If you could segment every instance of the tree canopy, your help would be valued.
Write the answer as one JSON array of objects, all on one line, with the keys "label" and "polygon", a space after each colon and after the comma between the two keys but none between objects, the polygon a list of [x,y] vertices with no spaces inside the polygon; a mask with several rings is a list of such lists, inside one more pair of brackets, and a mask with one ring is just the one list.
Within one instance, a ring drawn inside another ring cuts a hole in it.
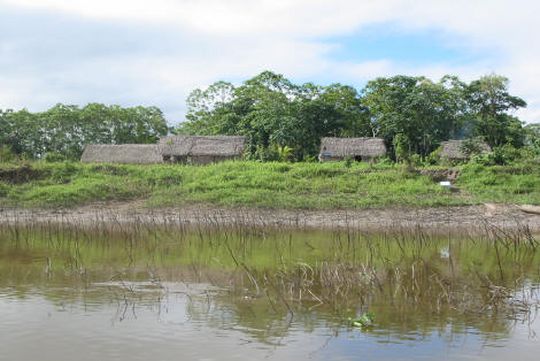
[{"label": "tree canopy", "polygon": [[286,146],[292,149],[295,159],[300,160],[317,155],[320,137],[331,136],[355,137],[359,136],[384,138],[392,157],[407,157],[413,154],[426,156],[436,149],[442,141],[454,138],[480,136],[492,146],[500,146],[508,143],[517,146],[523,145],[525,134],[522,124],[511,112],[526,105],[525,101],[508,93],[508,79],[495,75],[485,76],[468,84],[453,76],[446,76],[435,82],[425,77],[399,76],[373,79],[359,92],[351,86],[339,84],[321,86],[310,83],[296,85],[281,75],[266,71],[236,87],[229,83],[220,81],[203,90],[199,89],[193,91],[188,98],[187,122],[181,124],[176,131],[180,133],[208,135],[222,134],[247,136],[250,155],[257,158],[273,158],[272,150]]},{"label": "tree canopy", "polygon": [[155,107],[144,107],[140,106],[129,108],[92,103],[82,108],[76,106],[59,104],[44,112],[32,113],[24,109],[19,111],[8,110],[4,111],[0,110],[0,144],[7,145],[13,153],[30,158],[40,159],[49,154],[56,154],[67,159],[79,159],[85,144],[93,143],[114,144],[137,143],[155,143],[162,136],[167,134],[169,129],[161,111]]},{"label": "tree canopy", "polygon": [[243,135],[248,138],[249,152],[253,157],[268,159],[279,156],[273,150],[287,146],[294,154],[294,158],[300,160],[317,153],[321,136],[363,136],[369,132],[367,112],[362,104],[358,93],[353,87],[335,84],[326,87],[309,84],[296,85],[281,75],[266,71],[236,87],[227,82],[218,82],[203,90],[197,89],[190,94],[187,101],[188,109],[185,122],[177,129],[178,133],[209,135],[221,134],[230,135]]},{"label": "tree canopy", "polygon": [[247,156],[253,159],[268,160],[286,159],[299,160],[312,159],[319,153],[319,145],[321,137],[380,137],[384,139],[391,157],[400,160],[415,155],[426,157],[446,139],[481,138],[494,148],[531,146],[540,147],[538,126],[531,125],[525,126],[513,113],[527,104],[524,100],[508,92],[508,78],[492,74],[467,83],[454,76],[445,76],[437,81],[419,76],[404,76],[382,77],[369,81],[362,90],[338,83],[323,86],[310,83],[296,84],[282,75],[265,71],[239,85],[219,81],[204,89],[196,89],[188,96],[186,120],[175,129],[170,129],[162,113],[158,108],[141,106],[128,108],[92,103],[83,107],[59,104],[44,112],[32,113],[24,109],[19,111],[0,110],[0,145],[16,154],[39,160],[50,154],[69,159],[78,159],[85,144],[94,143],[108,144],[153,143],[171,131],[182,134],[207,135],[243,135],[248,139]]}]

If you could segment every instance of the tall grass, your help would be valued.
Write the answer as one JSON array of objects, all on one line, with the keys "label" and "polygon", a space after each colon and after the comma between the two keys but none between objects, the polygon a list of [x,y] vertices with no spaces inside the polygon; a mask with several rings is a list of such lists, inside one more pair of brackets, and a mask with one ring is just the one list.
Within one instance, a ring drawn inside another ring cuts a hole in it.
[{"label": "tall grass", "polygon": [[540,282],[540,255],[537,251],[538,241],[524,228],[510,235],[498,229],[487,228],[485,234],[474,238],[458,239],[428,235],[418,228],[388,229],[385,233],[373,234],[345,230],[330,232],[279,230],[270,231],[239,226],[203,227],[186,227],[178,224],[156,225],[136,223],[114,223],[97,221],[90,229],[87,224],[8,223],[0,225],[0,283],[17,284],[22,282],[21,278],[47,280],[57,277],[69,277],[85,282],[100,280],[104,273],[113,278],[117,275],[134,279],[156,278],[166,280],[201,280],[228,287],[235,297],[258,299],[265,298],[274,308],[285,308],[290,312],[307,307],[321,307],[340,312],[370,305],[374,298],[431,309],[435,313],[451,308],[467,312],[479,312],[487,308],[512,309],[513,304],[526,302],[513,294],[528,285]]},{"label": "tall grass", "polygon": [[399,165],[355,163],[265,163],[238,161],[199,166],[181,165],[97,165],[73,163],[32,163],[27,166],[0,164],[0,205],[32,207],[69,207],[96,202],[142,199],[149,207],[164,207],[200,203],[224,206],[319,209],[400,206],[429,206],[474,204],[482,202],[512,202],[540,204],[540,165],[512,166],[503,167],[463,166],[457,184],[461,191],[452,193],[442,188],[428,176]]}]

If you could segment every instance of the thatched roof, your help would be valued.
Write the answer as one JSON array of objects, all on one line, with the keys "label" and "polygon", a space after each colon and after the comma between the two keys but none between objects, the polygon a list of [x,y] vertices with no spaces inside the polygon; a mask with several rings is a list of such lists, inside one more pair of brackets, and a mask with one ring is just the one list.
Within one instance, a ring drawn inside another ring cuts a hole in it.
[{"label": "thatched roof", "polygon": [[127,144],[123,145],[87,145],[84,150],[81,159],[82,162],[114,163],[134,163],[141,164],[162,163],[163,159],[159,145],[155,144]]},{"label": "thatched roof", "polygon": [[382,138],[337,138],[327,137],[321,139],[321,147],[320,156],[332,158],[353,157],[358,156],[370,158],[380,157],[386,155],[386,147]]},{"label": "thatched roof", "polygon": [[[465,160],[469,158],[469,154],[466,154],[465,148],[466,140],[449,140],[441,143],[441,150],[440,154],[441,158],[451,159],[456,160]],[[492,151],[488,144],[482,141],[475,141],[474,145],[479,148],[480,153],[486,153]]]},{"label": "thatched roof", "polygon": [[162,148],[162,154],[165,156],[213,156],[230,157],[241,156],[243,152],[245,143],[245,137],[241,136],[190,136],[178,135],[165,137],[160,140],[160,144]]}]

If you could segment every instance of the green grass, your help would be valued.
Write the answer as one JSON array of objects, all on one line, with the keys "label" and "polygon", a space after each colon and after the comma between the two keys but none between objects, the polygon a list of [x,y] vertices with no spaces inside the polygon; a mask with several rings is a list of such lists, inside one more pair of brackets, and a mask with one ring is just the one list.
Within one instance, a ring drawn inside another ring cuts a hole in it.
[{"label": "green grass", "polygon": [[354,163],[350,167],[343,163],[264,163],[244,161],[236,161],[201,166],[181,165],[123,165],[33,162],[25,166],[18,164],[0,164],[0,205],[26,207],[70,207],[104,201],[124,201],[142,199],[149,207],[165,207],[199,203],[226,206],[320,209],[399,206],[431,206],[475,204],[482,202],[500,202],[540,204],[540,164],[501,167],[463,166],[457,184],[462,192],[450,193],[427,176],[423,176],[400,165]]},{"label": "green grass", "polygon": [[540,205],[540,164],[536,163],[525,163],[516,165],[487,167],[473,164],[465,165],[462,169],[461,174],[458,180],[458,185],[466,190],[473,195],[476,202],[490,202],[505,203],[528,204]]}]

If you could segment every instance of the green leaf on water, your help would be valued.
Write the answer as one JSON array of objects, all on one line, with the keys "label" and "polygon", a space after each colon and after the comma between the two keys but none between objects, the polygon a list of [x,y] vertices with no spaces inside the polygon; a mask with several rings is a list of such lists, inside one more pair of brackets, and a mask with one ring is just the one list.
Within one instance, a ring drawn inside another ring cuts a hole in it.
[{"label": "green leaf on water", "polygon": [[363,313],[359,318],[353,319],[349,318],[349,319],[351,326],[359,328],[365,328],[372,327],[374,323],[375,316],[373,312],[368,311],[368,312]]}]

